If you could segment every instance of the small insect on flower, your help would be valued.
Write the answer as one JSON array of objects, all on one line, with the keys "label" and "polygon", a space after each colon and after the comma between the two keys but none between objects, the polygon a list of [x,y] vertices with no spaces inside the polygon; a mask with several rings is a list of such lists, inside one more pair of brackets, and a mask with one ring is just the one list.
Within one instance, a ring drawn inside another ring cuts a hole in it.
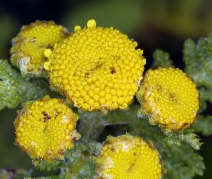
[{"label": "small insect on flower", "polygon": [[137,49],[137,43],[133,41],[116,29],[110,28],[96,27],[96,20],[89,20],[86,27],[81,29],[79,26],[76,26],[73,33],[66,39],[57,45],[52,52],[51,56],[48,58],[48,62],[45,62],[44,66],[49,72],[50,86],[55,90],[66,96],[67,101],[72,103],[79,108],[86,111],[93,111],[98,110],[102,112],[106,112],[110,110],[121,109],[127,108],[132,101],[136,91],[138,90],[138,82],[143,73],[144,67],[146,61],[144,57],[142,56],[143,52],[141,49]]},{"label": "small insect on flower", "polygon": [[149,118],[150,124],[155,124],[160,126],[164,132],[171,135],[173,132],[182,131],[186,128],[190,126],[196,120],[199,108],[199,93],[196,86],[190,78],[181,70],[176,68],[169,67],[167,68],[158,68],[154,70],[148,70],[141,82],[140,88],[136,96],[141,105],[140,114],[147,114]]},{"label": "small insect on flower", "polygon": [[38,100],[33,102],[28,102],[18,116],[14,123],[15,127],[16,139],[15,143],[33,159],[41,159],[50,162],[55,159],[63,159],[63,154],[69,149],[73,148],[73,144],[75,140],[79,140],[80,136],[75,129],[78,116],[72,112],[72,111],[62,100],[54,98],[52,100],[49,96],[45,96],[42,100]]},{"label": "small insect on flower", "polygon": [[163,172],[163,168],[161,162],[160,157],[157,151],[150,142],[145,141],[139,137],[130,135],[126,134],[118,137],[109,136],[106,141],[102,149],[100,154],[97,158],[96,163],[96,173],[97,179],[144,179],[142,178],[149,179],[161,179]]}]

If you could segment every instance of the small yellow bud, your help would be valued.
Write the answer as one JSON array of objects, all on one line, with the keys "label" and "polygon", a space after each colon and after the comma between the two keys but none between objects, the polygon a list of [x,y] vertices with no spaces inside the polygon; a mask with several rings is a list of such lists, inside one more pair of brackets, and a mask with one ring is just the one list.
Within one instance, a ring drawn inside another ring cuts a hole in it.
[{"label": "small yellow bud", "polygon": [[77,31],[81,29],[81,27],[79,26],[75,26],[74,31]]},{"label": "small yellow bud", "polygon": [[45,49],[44,51],[44,55],[48,58],[52,53],[51,49]]},{"label": "small yellow bud", "polygon": [[90,19],[87,23],[87,27],[89,28],[94,27],[96,27],[96,22],[93,18],[91,21]]},{"label": "small yellow bud", "polygon": [[45,62],[44,65],[44,69],[49,70],[50,62]]}]

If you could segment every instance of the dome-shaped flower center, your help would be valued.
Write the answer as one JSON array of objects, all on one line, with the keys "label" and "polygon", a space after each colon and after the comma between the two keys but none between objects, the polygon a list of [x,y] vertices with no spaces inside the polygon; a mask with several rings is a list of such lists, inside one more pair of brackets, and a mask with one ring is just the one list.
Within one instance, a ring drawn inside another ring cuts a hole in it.
[{"label": "dome-shaped flower center", "polygon": [[141,178],[150,179],[160,179],[162,175],[162,166],[160,161],[160,157],[156,149],[150,144],[149,144],[138,137],[134,137],[128,134],[121,136],[116,138],[109,136],[106,141],[101,151],[100,155],[97,159],[97,168],[96,170],[98,178],[107,179],[121,179],[123,178],[128,179],[143,179]]},{"label": "dome-shaped flower center", "polygon": [[45,76],[47,75],[45,70],[44,69],[43,65],[44,63],[47,59],[44,54],[45,49],[48,48],[53,48],[54,44],[64,38],[69,34],[67,30],[63,27],[59,25],[57,25],[52,21],[46,22],[48,21],[36,21],[36,22],[26,26],[23,26],[20,32],[17,37],[13,39],[12,44],[13,42],[13,46],[11,49],[11,60],[12,64],[20,68],[21,72],[23,76],[31,77],[38,76]]},{"label": "dome-shaped flower center", "polygon": [[47,96],[42,99],[43,100],[38,100],[32,103],[30,102],[26,104],[23,110],[18,116],[14,123],[16,132],[16,143],[34,159],[43,159],[47,161],[50,161],[54,159],[63,159],[63,153],[68,149],[73,148],[73,144],[74,140],[78,139],[79,135],[75,130],[77,118],[79,118],[72,111],[71,109],[62,102],[62,100],[56,99],[51,99]]},{"label": "dome-shaped flower center", "polygon": [[91,27],[77,30],[61,43],[57,45],[45,66],[50,72],[49,76],[51,85],[55,87],[58,91],[66,96],[67,100],[71,102],[76,106],[87,111],[92,111],[97,109],[103,111],[111,110],[121,108],[126,108],[132,101],[134,95],[138,88],[138,83],[142,75],[144,68],[145,60],[142,56],[142,50],[136,49],[137,43],[130,40],[127,36],[112,28],[95,27],[91,26]]},{"label": "dome-shaped flower center", "polygon": [[149,70],[145,75],[142,81],[140,89],[137,95],[138,99],[141,103],[143,111],[148,114],[150,118],[150,122],[154,124],[158,124],[166,132],[177,131],[182,130],[189,126],[195,121],[199,107],[199,94],[197,89],[195,85],[191,79],[187,77],[183,71],[169,67],[170,68],[159,68],[155,70]]}]

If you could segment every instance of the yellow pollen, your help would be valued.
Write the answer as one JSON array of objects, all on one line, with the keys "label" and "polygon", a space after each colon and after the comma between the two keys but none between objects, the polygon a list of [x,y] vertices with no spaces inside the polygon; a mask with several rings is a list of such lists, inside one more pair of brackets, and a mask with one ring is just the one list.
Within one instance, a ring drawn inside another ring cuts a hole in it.
[{"label": "yellow pollen", "polygon": [[44,55],[48,58],[52,53],[51,49],[45,49],[44,51]]},{"label": "yellow pollen", "polygon": [[81,27],[79,26],[75,26],[74,31],[77,31],[81,29]]},{"label": "yellow pollen", "polygon": [[44,69],[49,70],[50,62],[45,62],[44,65]]},{"label": "yellow pollen", "polygon": [[87,23],[87,27],[89,28],[94,27],[96,27],[96,22],[93,18],[91,21],[90,19]]}]

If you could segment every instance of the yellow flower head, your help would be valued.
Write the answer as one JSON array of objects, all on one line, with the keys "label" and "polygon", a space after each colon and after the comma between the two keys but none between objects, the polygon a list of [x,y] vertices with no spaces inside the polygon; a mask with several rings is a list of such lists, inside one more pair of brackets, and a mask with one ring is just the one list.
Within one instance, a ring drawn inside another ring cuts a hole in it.
[{"label": "yellow flower head", "polygon": [[160,157],[157,151],[150,142],[146,142],[142,139],[138,137],[134,137],[128,134],[117,137],[113,137],[109,136],[106,141],[102,149],[100,154],[97,159],[97,169],[96,167],[97,178],[102,179],[158,179],[162,178],[163,168],[161,164]]},{"label": "yellow flower head", "polygon": [[183,130],[195,121],[199,107],[199,94],[195,84],[193,82],[182,70],[169,67],[167,68],[158,68],[154,70],[149,70],[144,76],[143,80],[142,80],[140,89],[137,94],[137,97],[142,106],[141,109],[141,113],[143,112],[147,114],[150,119],[150,123],[159,125],[166,133],[171,133],[175,131],[181,131]]},{"label": "yellow flower head", "polygon": [[24,108],[20,113],[14,123],[15,127],[16,139],[16,144],[24,151],[33,159],[42,159],[47,161],[51,161],[55,159],[63,159],[63,154],[69,149],[73,148],[73,144],[74,140],[79,139],[80,136],[75,129],[78,116],[72,112],[70,108],[64,104],[62,100],[54,98],[52,100],[49,96],[45,96],[42,100],[38,100],[34,102],[30,102],[26,104]]},{"label": "yellow flower head", "polygon": [[66,96],[67,100],[75,105],[75,106],[87,111],[99,110],[105,112],[110,110],[127,108],[132,101],[134,95],[138,88],[138,83],[142,75],[146,61],[142,56],[143,51],[139,49],[134,49],[137,47],[137,43],[128,38],[127,35],[123,34],[116,29],[110,28],[96,27],[96,21],[92,20],[87,23],[87,27],[82,29],[78,26],[76,27],[74,32],[65,40],[56,46],[49,58],[48,62],[45,63],[45,67],[49,72],[50,84],[55,87],[58,91]]},{"label": "yellow flower head", "polygon": [[69,35],[68,30],[63,27],[59,25],[57,25],[52,21],[37,21],[35,22],[30,24],[22,27],[20,32],[12,41],[13,46],[11,49],[11,63],[16,66],[19,67],[23,76],[31,77],[38,76],[47,76],[47,73],[43,66],[44,63],[47,59],[44,54],[45,49],[49,49],[53,48],[54,44]]}]

